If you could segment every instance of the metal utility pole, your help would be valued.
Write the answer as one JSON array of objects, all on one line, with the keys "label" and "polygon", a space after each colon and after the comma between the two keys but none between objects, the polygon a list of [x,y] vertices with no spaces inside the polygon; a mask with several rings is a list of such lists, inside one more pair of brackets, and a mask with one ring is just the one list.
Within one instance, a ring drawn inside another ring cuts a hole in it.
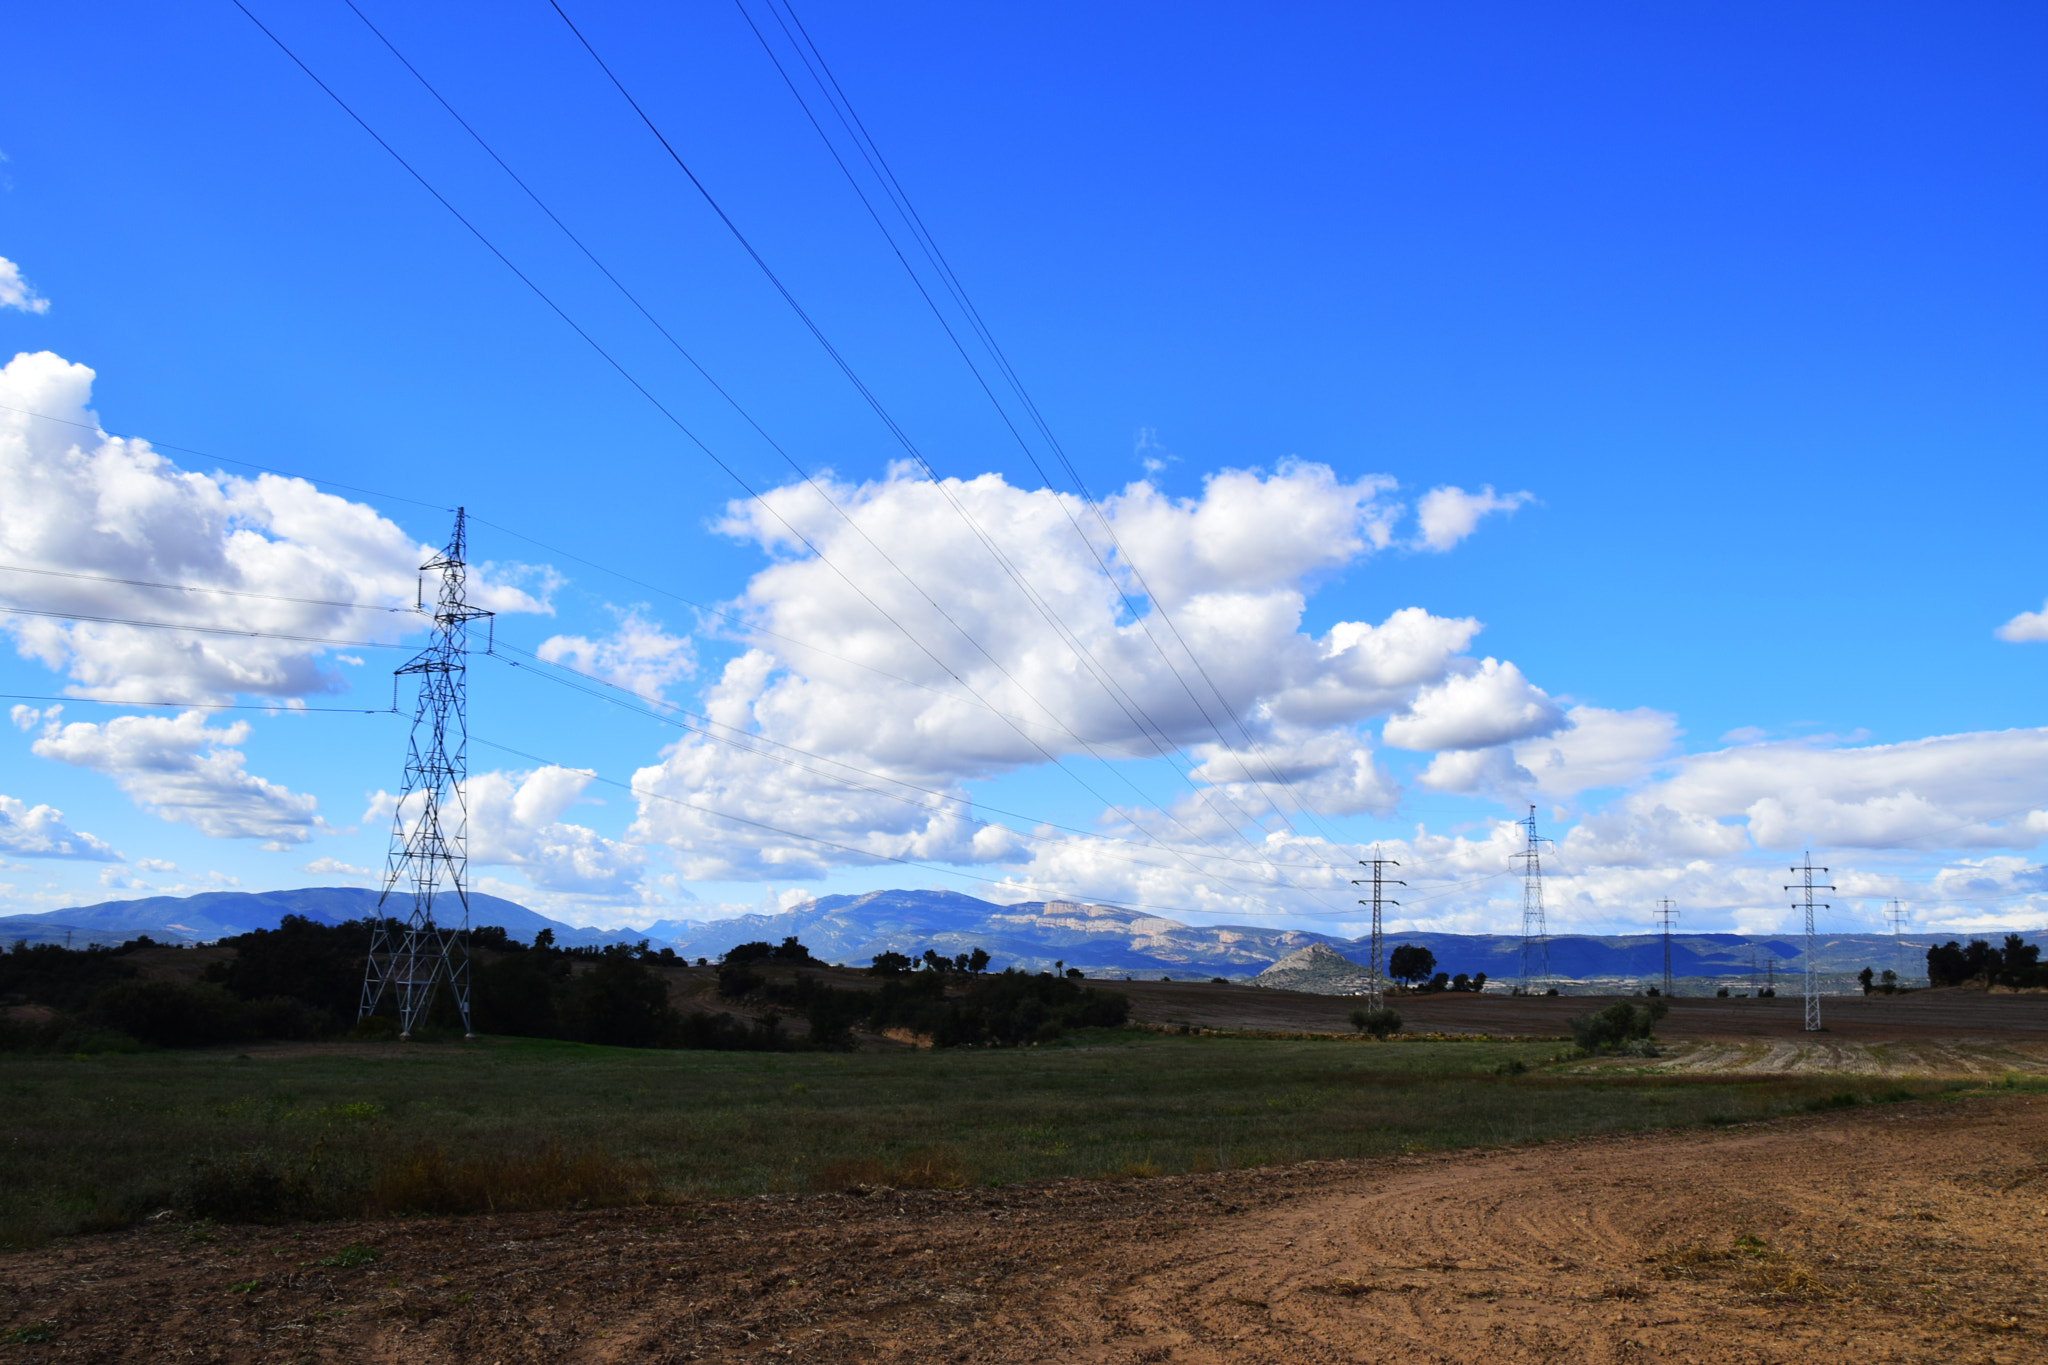
[{"label": "metal utility pole", "polygon": [[1794,901],[1793,909],[1804,908],[1805,950],[1805,1031],[1818,1031],[1822,1028],[1821,1020],[1815,910],[1832,908],[1828,902],[1815,903],[1814,896],[1816,890],[1832,891],[1836,889],[1832,884],[1814,881],[1815,872],[1825,876],[1829,869],[1825,867],[1816,868],[1811,864],[1810,851],[1803,857],[1803,863],[1790,868],[1792,872],[1802,874],[1802,883],[1787,885],[1784,890],[1803,892],[1803,901]]},{"label": "metal utility pole", "polygon": [[1895,969],[1897,973],[1898,985],[1903,988],[1907,982],[1906,959],[1902,936],[1903,925],[1907,917],[1900,900],[1894,899],[1891,903],[1887,913],[1895,940]]},{"label": "metal utility pole", "polygon": [[1524,863],[1525,895],[1520,989],[1525,994],[1534,994],[1547,985],[1550,977],[1547,931],[1543,901],[1540,845],[1555,842],[1537,834],[1536,808],[1531,804],[1528,817],[1519,823],[1527,829],[1525,850],[1510,860]]},{"label": "metal utility pole", "polygon": [[[458,507],[453,533],[444,552],[420,568],[441,573],[433,620],[434,636],[424,649],[393,676],[417,675],[419,684],[402,789],[397,806],[358,1017],[370,1016],[388,987],[397,999],[401,1038],[409,1039],[427,1014],[438,984],[445,979],[453,992],[466,1036],[472,1036],[468,972],[469,910],[466,897],[467,775],[466,682],[467,627],[494,614],[466,603],[465,511]],[[383,906],[403,881],[410,892],[410,906],[402,928],[394,930]],[[453,894],[460,913],[437,920],[434,901],[444,888]]]},{"label": "metal utility pole", "polygon": [[1369,1008],[1375,1010],[1382,1008],[1384,1003],[1384,975],[1382,905],[1396,905],[1400,902],[1383,897],[1383,886],[1405,885],[1405,881],[1384,877],[1384,868],[1401,866],[1396,860],[1382,858],[1380,845],[1375,844],[1373,860],[1359,860],[1361,866],[1370,868],[1370,878],[1352,879],[1355,886],[1369,881],[1372,889],[1370,902],[1360,899],[1360,905],[1371,904]]},{"label": "metal utility pole", "polygon": [[1673,920],[1679,916],[1672,901],[1666,897],[1659,902],[1659,914],[1662,925],[1663,969],[1662,994],[1667,998],[1672,996],[1674,988],[1673,982],[1671,933]]}]

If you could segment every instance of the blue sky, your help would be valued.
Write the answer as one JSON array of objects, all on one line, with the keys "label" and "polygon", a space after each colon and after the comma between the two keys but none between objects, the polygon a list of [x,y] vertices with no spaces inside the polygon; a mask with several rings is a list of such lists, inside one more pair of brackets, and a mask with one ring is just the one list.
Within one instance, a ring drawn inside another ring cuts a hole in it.
[{"label": "blue sky", "polygon": [[[681,753],[653,781],[757,810],[805,811],[808,831],[966,869],[966,874],[721,847],[716,825],[480,747],[518,827],[485,832],[493,887],[570,918],[642,922],[845,887],[1001,882],[1229,917],[1336,918],[1349,899],[1331,871],[1372,840],[1398,840],[1444,926],[1513,928],[1500,822],[1537,801],[1560,837],[1558,915],[1586,928],[1635,924],[1667,893],[1702,927],[1776,923],[1778,868],[1805,845],[1854,877],[1842,927],[1898,895],[1931,924],[2039,923],[2048,784],[2038,757],[2045,644],[1999,626],[2044,604],[2044,147],[2043,17],[2031,7],[1446,7],[1393,11],[814,6],[798,13],[1090,488],[1108,496],[1139,480],[1212,515],[1152,526],[1161,560],[1267,497],[1274,512],[1222,581],[1188,579],[1186,611],[1251,588],[1301,612],[1266,637],[1214,621],[1223,656],[1411,610],[1484,626],[1387,696],[1309,721],[1249,670],[1239,699],[1329,809],[1300,836],[1201,830],[1152,821],[1147,878],[1081,835],[1028,863],[781,780]],[[724,700],[740,728],[1033,817],[1117,833],[1103,805],[1197,799],[1156,757],[1093,765],[1088,782],[918,713],[928,749],[861,735],[860,709],[906,703],[788,653],[745,688],[722,670],[749,645],[683,605],[496,530],[502,526],[684,597],[839,633],[866,619],[817,566],[741,534],[719,529],[738,490],[234,7],[58,8],[8,20],[20,61],[0,97],[0,252],[48,307],[0,308],[0,357],[47,351],[95,372],[88,405],[108,434],[149,437],[182,469],[241,474],[233,459],[304,474],[434,544],[458,501],[483,517],[472,552],[552,611],[507,614],[507,640],[607,639],[640,602],[672,701]],[[939,552],[951,511],[889,471],[905,456],[547,6],[408,8],[357,3],[808,473],[826,472],[922,565],[913,575],[1007,630],[1023,604],[973,546]],[[941,476],[1005,481],[981,510],[1002,540],[1056,574],[1073,547],[1032,521],[1038,478],[913,290],[736,8],[588,5],[568,12]],[[5,901],[22,910],[235,880],[245,888],[335,881],[308,866],[380,867],[385,833],[370,794],[395,786],[404,732],[393,719],[247,712],[237,736],[54,734],[42,715],[9,730],[0,793],[18,802]],[[471,221],[758,490],[796,477],[521,195],[343,3],[284,6],[249,7]],[[676,732],[485,662],[474,673],[474,733],[613,780],[653,766]],[[1519,734],[1419,724],[1490,657],[1540,691]],[[350,704],[290,683],[230,694],[101,642],[166,700]],[[1447,549],[1416,548],[1431,489],[1531,497],[1479,519]],[[24,647],[0,661],[6,692],[88,692],[77,661]],[[1325,869],[1263,891],[1217,878],[1221,846]],[[204,783],[221,780],[269,814],[206,831]],[[359,585],[388,569],[258,521]],[[387,699],[390,651],[337,667],[356,698]],[[119,854],[54,857],[45,806]],[[1326,525],[1304,513],[1373,475],[1396,481]],[[1168,726],[1189,761],[1229,787],[1200,727]],[[134,776],[176,752],[192,769],[173,791]],[[54,724],[107,723],[119,710],[72,703]],[[902,639],[872,647],[911,670],[931,661]],[[9,603],[35,606],[48,585],[9,575]],[[1019,634],[1013,663],[1059,651]],[[20,436],[24,469],[57,454]],[[228,777],[253,773],[309,808]]]}]

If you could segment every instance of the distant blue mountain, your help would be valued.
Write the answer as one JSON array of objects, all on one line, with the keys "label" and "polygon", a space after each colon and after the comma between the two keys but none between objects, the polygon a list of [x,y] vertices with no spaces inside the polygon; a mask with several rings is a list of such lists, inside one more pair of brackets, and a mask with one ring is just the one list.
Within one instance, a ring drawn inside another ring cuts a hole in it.
[{"label": "distant blue mountain", "polygon": [[[1001,905],[951,891],[894,890],[822,897],[786,912],[705,922],[661,921],[642,929],[603,930],[568,926],[503,898],[471,893],[471,924],[502,926],[518,940],[548,928],[563,947],[649,940],[689,958],[718,956],[739,943],[797,937],[822,960],[864,966],[881,951],[956,954],[985,947],[997,966],[1043,970],[1059,963],[1097,975],[1254,976],[1282,957],[1318,942],[1356,962],[1366,957],[1365,941],[1301,930],[1253,926],[1192,926],[1143,912],[1078,902],[1048,901]],[[331,924],[374,914],[377,892],[361,888],[325,887],[261,893],[223,892],[134,900],[0,919],[0,941],[117,942],[145,933],[162,941],[206,941],[273,926],[287,913]],[[1734,978],[1803,970],[1801,941],[1784,935],[1683,934],[1672,937],[1672,969],[1677,976]],[[1549,974],[1569,979],[1651,978],[1662,974],[1663,941],[1658,934],[1611,936],[1559,935],[1549,940]],[[1427,948],[1446,972],[1484,973],[1500,982],[1518,978],[1523,944],[1518,935],[1390,933],[1387,945],[1413,944]],[[1895,941],[1883,934],[1831,934],[1819,945],[1818,966],[1827,973],[1894,966]],[[1906,940],[1907,972],[1918,974],[1928,945],[1951,936],[1917,934]]]},{"label": "distant blue mountain", "polygon": [[[379,892],[364,888],[318,887],[262,893],[212,892],[186,897],[159,897],[105,903],[38,914],[0,918],[0,943],[26,938],[33,942],[62,942],[69,930],[77,947],[93,941],[116,943],[144,934],[163,942],[203,942],[275,926],[289,913],[327,925],[374,916]],[[553,929],[558,945],[575,946],[639,940],[643,933],[579,928],[556,921],[503,898],[472,892],[469,897],[472,925],[501,925],[515,938],[527,940],[542,929]],[[410,897],[395,897],[386,906],[387,913],[404,915],[409,908]]]}]

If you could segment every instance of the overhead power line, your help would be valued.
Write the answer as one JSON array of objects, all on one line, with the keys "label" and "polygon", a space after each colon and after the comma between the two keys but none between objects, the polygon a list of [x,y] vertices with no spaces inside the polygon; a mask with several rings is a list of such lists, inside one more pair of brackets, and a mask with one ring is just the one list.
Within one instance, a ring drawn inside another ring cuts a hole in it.
[{"label": "overhead power line", "polygon": [[[918,648],[934,661],[936,664],[964,688],[973,691],[972,685],[953,667],[920,640],[892,613],[884,607],[825,554],[809,537],[801,532],[764,499],[725,461],[676,416],[676,414],[658,399],[627,368],[579,324],[530,277],[513,262],[359,114],[339,94],[316,74],[311,68],[276,34],[264,25],[238,0],[235,0],[237,6],[265,36],[273,43],[319,87],[344,113],[375,140],[423,188],[461,224],[473,236],[506,266],[508,269],[553,312],[588,344],[609,365],[648,401],[673,425],[757,503],[786,528],[793,538],[807,549],[822,563],[831,569],[894,627],[905,635]],[[1056,715],[968,633],[926,592],[906,575],[903,576],[971,644],[999,670],[1009,682],[1047,714],[1048,717],[1076,743],[1119,777],[1144,799],[1149,800],[1130,779],[1129,775],[1109,764],[1098,748],[1060,721]],[[1134,827],[1143,827],[1118,805],[1096,790],[1053,753],[1019,726],[1011,727],[1049,762],[1063,771],[1078,784],[1081,785],[1090,795],[1119,816],[1131,821]],[[798,467],[798,473],[863,536],[900,574],[902,571],[870,537]],[[1189,832],[1196,841],[1208,843],[1208,838],[1186,826],[1171,810],[1162,806],[1162,813]],[[964,509],[959,508],[957,500],[951,499],[950,490],[947,490],[919,454],[917,457],[928,474],[932,474],[935,485],[954,503],[956,511],[960,511],[964,518]],[[986,545],[998,556],[999,561],[1004,562],[1012,575],[1023,586],[1013,567],[1002,559],[1001,553],[988,541],[985,534],[975,527],[977,534],[981,534]],[[1208,789],[1198,787],[1175,766],[1176,773],[1196,788],[1197,793],[1206,803],[1214,799]],[[1233,824],[1232,831],[1256,852],[1258,848]],[[996,714],[1007,719],[1006,713],[991,705],[990,708]],[[1034,599],[1034,604],[1043,612],[1047,609]],[[1031,596],[1030,590],[1026,587],[1027,597]],[[562,16],[567,24],[567,15]],[[909,447],[916,454],[914,447]],[[974,525],[969,517],[970,525]]]},{"label": "overhead power line", "polygon": [[[931,800],[985,811],[1052,828],[1098,842],[1130,845],[1129,841],[1007,809],[898,778],[718,722],[709,717],[500,640],[494,650],[519,654],[546,669],[569,673],[596,687],[587,687],[507,658],[500,662],[653,720],[782,764],[799,767],[836,783],[929,810]],[[1271,858],[1248,859],[1220,853],[1197,853],[1187,850],[1193,856],[1241,864],[1246,866],[1322,870],[1322,864],[1287,864]],[[840,769],[859,777],[904,788],[916,796],[889,791],[771,753],[771,749]],[[1274,889],[1304,889],[1268,881],[1256,883]],[[1036,836],[1012,829],[1020,837],[1036,841]],[[622,695],[607,695],[596,688]]]},{"label": "overhead power line", "polygon": [[[1016,372],[827,63],[787,0],[767,0],[768,8],[917,244],[1061,465],[1151,605],[1269,777],[1289,793],[1298,809],[1330,840],[1341,843],[1268,756],[1182,634],[1165,605],[1153,591]],[[1046,487],[1056,486],[897,241],[743,1],[734,0],[740,12],[936,320]],[[1094,543],[1068,511],[1068,521],[1201,716],[1227,750],[1234,748],[1152,631],[1147,614],[1117,578]],[[1247,775],[1275,814],[1291,826],[1291,820],[1247,765]]]},{"label": "overhead power line", "polygon": [[127,618],[50,610],[0,606],[0,613],[41,618],[52,618],[92,624],[107,624],[138,628],[189,632],[243,638],[258,638],[341,647],[372,649],[394,649],[408,647],[396,642],[375,642],[310,636],[274,631],[140,620]]},{"label": "overhead power line", "polygon": [[176,584],[80,572],[0,564],[0,571],[199,594],[220,595],[288,603],[410,615],[419,615],[419,609],[381,604],[297,597],[210,586]]},{"label": "overhead power line", "polygon": [[[471,741],[540,765],[588,773],[600,784],[643,798],[680,806],[719,819],[853,855],[866,860],[908,866],[990,887],[1046,892],[1051,898],[1062,900],[1074,899],[1059,889],[1009,879],[998,880],[973,874],[952,866],[877,852],[725,811],[607,777],[590,768],[564,764],[472,734]],[[1116,908],[1201,917],[1214,916],[1219,911],[1157,905],[1103,897],[1087,897],[1083,903],[1107,905]],[[1235,910],[1229,913],[1258,915],[1267,912]]]},{"label": "overhead power line", "polygon": [[258,710],[278,714],[297,714],[394,715],[399,713],[393,708],[364,709],[304,706],[287,701],[268,703],[213,703],[167,700],[119,699],[80,697],[49,694],[0,694],[0,700],[25,700],[98,705],[199,710]]},{"label": "overhead power line", "polygon": [[[549,2],[568,29],[654,138],[780,295],[850,383],[979,542],[1032,606],[1063,641],[1069,644],[1092,678],[1105,689],[1112,701],[1128,710],[1128,704],[1143,706],[1111,683],[1106,672],[1077,634],[1068,627],[999,544],[997,540],[962,503],[926,458],[907,432],[854,369],[729,215],[618,76],[562,8],[558,0]],[[926,591],[905,574],[904,578],[972,644],[1002,670],[1002,665],[948,615]],[[1235,802],[1226,789],[1215,786],[1205,788],[1193,783],[1169,757],[1174,770],[1194,787],[1200,799],[1212,808],[1218,795],[1235,806]],[[901,569],[835,501],[818,488],[821,495],[901,574]],[[1150,740],[1153,730],[1164,736],[1165,730],[1152,720],[1150,731],[1131,717],[1135,726]],[[1235,823],[1226,821],[1248,847],[1256,847]],[[1289,823],[1286,813],[1267,798],[1283,822]],[[1248,821],[1251,816],[1239,807],[1239,816]],[[1167,667],[1178,675],[1169,658]],[[1112,586],[1121,591],[1111,574]],[[1199,700],[1195,699],[1197,709],[1202,710]],[[806,482],[812,482],[807,474],[803,474]]]}]

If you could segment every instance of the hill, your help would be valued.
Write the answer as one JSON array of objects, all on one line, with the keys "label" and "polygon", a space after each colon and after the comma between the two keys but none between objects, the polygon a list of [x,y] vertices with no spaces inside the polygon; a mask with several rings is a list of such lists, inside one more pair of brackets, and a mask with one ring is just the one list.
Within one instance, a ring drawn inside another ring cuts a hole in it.
[{"label": "hill", "polygon": [[[1141,911],[1066,900],[999,904],[950,891],[888,890],[855,895],[828,895],[779,914],[742,916],[710,922],[659,921],[643,929],[607,930],[569,926],[504,898],[472,893],[472,924],[501,925],[519,940],[549,928],[564,947],[648,939],[687,958],[716,958],[738,943],[798,937],[821,960],[862,966],[884,950],[919,954],[929,947],[949,956],[985,947],[998,968],[1051,969],[1056,963],[1100,976],[1250,979],[1315,945],[1354,965],[1364,958],[1364,941],[1309,930],[1246,925],[1194,926]],[[373,914],[377,893],[365,888],[323,887],[260,893],[226,892],[120,901],[0,920],[0,941],[117,942],[143,934],[168,942],[201,942],[275,925],[288,912],[331,925]],[[1674,934],[1671,966],[1678,977],[1741,981],[1772,966],[1780,978],[1803,968],[1801,941],[1792,935]],[[1663,942],[1657,934],[1609,936],[1559,934],[1549,941],[1549,974],[1580,982],[1648,980],[1662,974]],[[1518,936],[1410,932],[1387,934],[1387,947],[1410,943],[1427,948],[1445,972],[1486,973],[1491,982],[1509,983],[1520,977],[1522,942]],[[1893,966],[1894,940],[1883,934],[1832,934],[1821,940],[1817,966],[1830,974]],[[1907,970],[1918,973],[1927,947],[1952,936],[1921,933],[1906,939]]]}]

